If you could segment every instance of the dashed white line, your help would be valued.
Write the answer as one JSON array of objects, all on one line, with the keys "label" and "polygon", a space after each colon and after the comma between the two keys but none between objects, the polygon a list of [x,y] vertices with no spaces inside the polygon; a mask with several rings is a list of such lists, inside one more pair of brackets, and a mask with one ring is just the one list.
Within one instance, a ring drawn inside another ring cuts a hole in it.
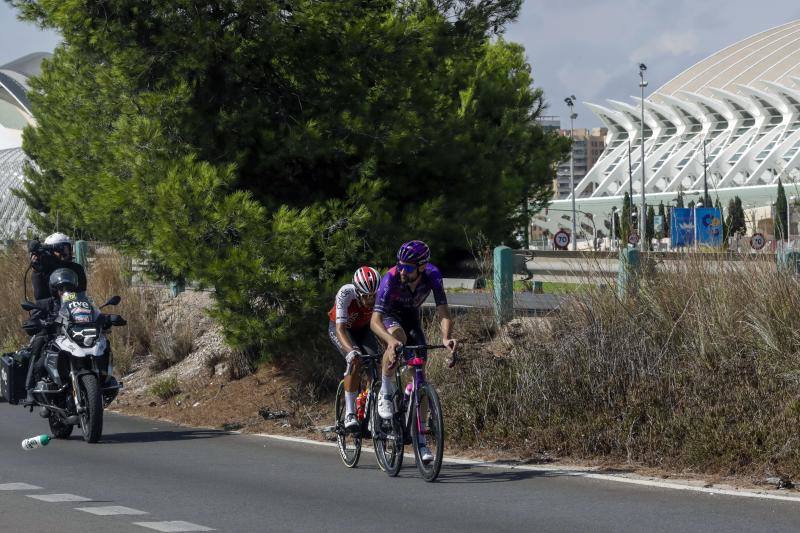
[{"label": "dashed white line", "polygon": [[35,490],[39,490],[43,488],[41,487],[25,483],[6,483],[4,484],[0,484],[0,491],[12,491]]},{"label": "dashed white line", "polygon": [[54,503],[61,502],[85,502],[92,501],[91,498],[88,498],[72,494],[64,493],[59,493],[55,494],[27,495],[27,497],[46,502]]},{"label": "dashed white line", "polygon": [[86,507],[74,508],[77,510],[100,516],[125,515],[141,515],[148,514],[147,512],[122,506],[101,506],[97,507]]},{"label": "dashed white line", "polygon": [[216,531],[214,529],[199,525],[183,521],[164,521],[160,522],[135,522],[132,524],[158,531],[170,533],[189,532]]}]

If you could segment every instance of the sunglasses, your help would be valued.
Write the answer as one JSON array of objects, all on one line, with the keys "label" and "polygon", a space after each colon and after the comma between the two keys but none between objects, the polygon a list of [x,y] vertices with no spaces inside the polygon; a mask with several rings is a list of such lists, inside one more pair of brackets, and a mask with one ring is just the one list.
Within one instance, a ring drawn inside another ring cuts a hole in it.
[{"label": "sunglasses", "polygon": [[408,274],[413,272],[418,269],[417,265],[412,265],[400,263],[397,263],[397,268],[400,272]]}]

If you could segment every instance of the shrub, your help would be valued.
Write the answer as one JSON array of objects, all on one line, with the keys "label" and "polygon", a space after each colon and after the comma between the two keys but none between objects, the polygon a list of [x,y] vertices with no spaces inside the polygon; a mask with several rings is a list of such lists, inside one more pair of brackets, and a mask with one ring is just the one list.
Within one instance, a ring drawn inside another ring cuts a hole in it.
[{"label": "shrub", "polygon": [[173,375],[157,379],[151,386],[149,390],[151,394],[163,400],[166,400],[175,396],[181,392],[177,377]]},{"label": "shrub", "polygon": [[[570,298],[555,315],[547,319],[521,319],[509,325],[489,343],[464,344],[462,365],[449,372],[433,360],[429,371],[430,379],[440,387],[450,440],[462,446],[513,448],[527,456],[553,455],[592,458],[602,457],[724,474],[763,472],[800,476],[800,455],[795,434],[800,418],[800,287],[797,277],[776,270],[774,263],[748,258],[732,263],[712,258],[693,256],[654,269],[642,279],[638,292],[620,301],[612,284],[595,286]],[[463,322],[456,327],[457,337],[464,338]]]}]

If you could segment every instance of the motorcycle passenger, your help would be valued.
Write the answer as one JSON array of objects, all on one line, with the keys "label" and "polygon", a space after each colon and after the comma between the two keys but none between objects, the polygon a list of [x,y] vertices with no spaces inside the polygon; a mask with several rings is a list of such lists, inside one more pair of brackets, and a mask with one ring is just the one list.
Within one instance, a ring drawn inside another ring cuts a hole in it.
[{"label": "motorcycle passenger", "polygon": [[52,273],[56,270],[62,268],[68,268],[77,274],[78,282],[77,287],[79,291],[86,291],[87,281],[85,270],[80,264],[74,262],[72,256],[72,243],[69,237],[62,233],[53,233],[46,238],[43,246],[37,239],[29,242],[28,249],[33,270],[32,280],[34,300],[42,300],[51,296],[49,288],[49,280]]},{"label": "motorcycle passenger", "polygon": [[[81,291],[79,276],[71,268],[60,268],[52,272],[48,281],[48,292],[51,296],[35,301],[39,308],[31,314],[31,320],[48,320],[58,313],[64,293]],[[27,396],[22,405],[27,406],[36,404],[33,396],[34,386],[34,366],[51,335],[48,331],[43,329],[34,334],[30,346],[31,355],[27,372],[26,381]]]},{"label": "motorcycle passenger", "polygon": [[[430,263],[430,249],[423,241],[414,240],[402,244],[397,253],[397,264],[386,273],[381,280],[371,321],[371,328],[387,346],[382,363],[382,377],[381,396],[378,402],[378,414],[385,419],[390,419],[394,414],[393,396],[395,388],[392,372],[397,357],[395,349],[406,344],[427,345],[420,318],[420,307],[432,291],[433,293],[442,334],[442,343],[452,352],[448,366],[453,366],[457,342],[450,337],[453,322],[450,315],[440,270]],[[434,458],[425,444],[424,433],[420,431],[420,451],[423,462],[429,462]],[[417,352],[424,359],[428,358],[425,349]]]},{"label": "motorcycle passenger", "polygon": [[362,266],[354,273],[352,283],[343,285],[337,293],[334,306],[328,314],[330,320],[328,329],[330,340],[352,368],[349,375],[344,378],[345,402],[345,429],[353,429],[359,425],[355,412],[355,404],[359,389],[360,356],[364,353],[375,356],[381,352],[376,339],[369,326],[379,282],[380,276],[377,270],[368,266]]}]

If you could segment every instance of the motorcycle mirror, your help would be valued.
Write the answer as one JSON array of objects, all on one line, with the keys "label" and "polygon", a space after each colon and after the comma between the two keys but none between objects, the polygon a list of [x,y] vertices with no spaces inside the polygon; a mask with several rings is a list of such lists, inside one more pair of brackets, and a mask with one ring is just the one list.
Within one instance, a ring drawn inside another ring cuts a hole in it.
[{"label": "motorcycle mirror", "polygon": [[26,300],[26,301],[21,302],[21,306],[23,310],[29,311],[33,311],[39,308],[32,302]]},{"label": "motorcycle mirror", "polygon": [[121,297],[117,295],[115,295],[110,298],[105,304],[101,306],[101,309],[107,306],[114,306],[118,305],[121,301]]}]

